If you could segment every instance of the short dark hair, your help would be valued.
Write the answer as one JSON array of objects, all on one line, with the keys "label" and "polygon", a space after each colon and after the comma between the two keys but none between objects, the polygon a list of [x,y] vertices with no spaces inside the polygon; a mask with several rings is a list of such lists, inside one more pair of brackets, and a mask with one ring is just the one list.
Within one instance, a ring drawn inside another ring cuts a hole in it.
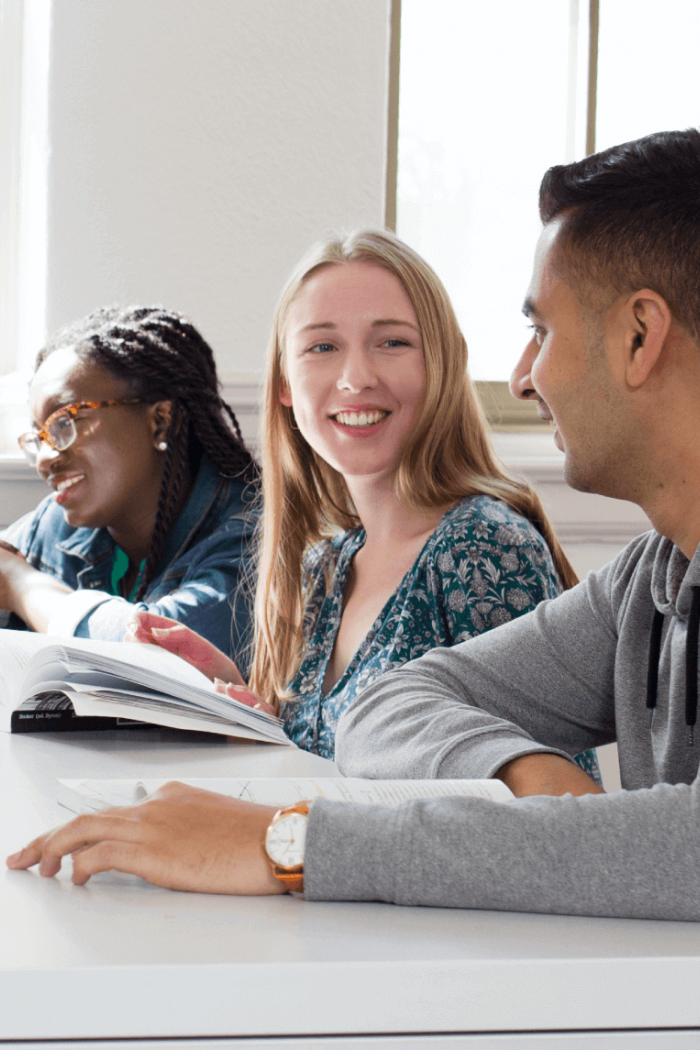
[{"label": "short dark hair", "polygon": [[546,172],[540,187],[540,216],[544,225],[561,216],[563,224],[559,242],[562,272],[582,283],[582,299],[589,293],[624,293],[647,287],[664,296],[677,320],[695,341],[700,343],[700,129],[660,132],[610,148],[573,164],[556,166]]},{"label": "short dark hair", "polygon": [[130,395],[151,402],[172,400],[172,411],[161,486],[153,532],[144,570],[135,600],[139,601],[145,594],[158,566],[168,533],[173,524],[188,464],[195,472],[204,453],[224,477],[235,477],[257,489],[259,482],[259,467],[244,443],[235,413],[221,397],[213,351],[194,325],[184,315],[156,306],[112,306],[100,308],[62,329],[52,337],[37,356],[36,368],[54,351],[72,347],[81,356],[127,382]]}]

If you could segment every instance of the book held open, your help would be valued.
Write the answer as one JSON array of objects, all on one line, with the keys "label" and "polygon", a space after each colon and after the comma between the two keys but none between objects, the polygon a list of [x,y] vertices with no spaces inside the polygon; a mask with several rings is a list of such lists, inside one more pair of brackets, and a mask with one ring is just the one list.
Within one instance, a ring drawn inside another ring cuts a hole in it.
[{"label": "book held open", "polygon": [[69,640],[25,631],[0,630],[0,730],[16,732],[110,728],[132,722],[150,723],[180,729],[203,731],[275,743],[290,743],[279,719],[215,692],[212,681],[185,661],[156,646],[73,638]]}]

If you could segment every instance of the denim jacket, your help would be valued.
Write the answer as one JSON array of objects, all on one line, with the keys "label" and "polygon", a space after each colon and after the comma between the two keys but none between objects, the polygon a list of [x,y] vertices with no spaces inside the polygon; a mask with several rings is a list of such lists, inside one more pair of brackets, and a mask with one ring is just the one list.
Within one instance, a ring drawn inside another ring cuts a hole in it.
[{"label": "denim jacket", "polygon": [[[176,619],[206,637],[238,663],[243,674],[251,638],[249,605],[239,585],[246,577],[255,522],[251,492],[240,481],[223,477],[207,458],[203,459],[188,501],[169,534],[158,569],[142,601],[132,604],[107,592],[115,545],[107,530],[68,526],[60,507],[50,495],[36,509],[7,528],[0,537],[18,548],[33,567],[54,577],[73,589],[48,627],[47,634],[120,641],[136,607]],[[3,626],[22,627],[22,622],[12,615]]]}]

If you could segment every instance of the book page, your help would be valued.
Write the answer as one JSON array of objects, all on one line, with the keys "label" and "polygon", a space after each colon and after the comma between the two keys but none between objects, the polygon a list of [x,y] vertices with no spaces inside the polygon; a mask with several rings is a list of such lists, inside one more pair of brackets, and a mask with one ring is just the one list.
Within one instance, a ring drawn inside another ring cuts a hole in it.
[{"label": "book page", "polygon": [[29,631],[19,631],[0,628],[0,729],[10,732],[10,717],[13,709],[17,706],[19,701],[20,685],[24,671],[33,656],[45,645],[47,636]]},{"label": "book page", "polygon": [[[47,661],[57,659],[69,670],[82,670],[87,667],[119,674],[129,679],[131,669],[144,672],[147,678],[160,678],[213,691],[213,684],[205,675],[186,661],[157,646],[141,644],[76,638],[67,639],[43,635]],[[35,666],[41,666],[38,660]]]},{"label": "book page", "polygon": [[[58,674],[65,683],[63,690],[73,698],[72,683],[76,692],[92,693],[92,700],[97,702],[100,690],[108,688],[107,702],[129,704],[132,687],[143,697],[144,690],[155,692],[160,705],[167,704],[174,712],[193,716],[201,709],[225,722],[240,724],[253,732],[248,735],[283,742],[284,735],[280,718],[255,709],[233,698],[217,693],[212,682],[187,662],[156,646],[82,639],[65,640],[44,636],[44,645],[29,662],[23,676],[21,694],[22,700],[44,690],[45,678],[55,680]],[[142,718],[131,711],[121,711],[123,716]]]},{"label": "book page", "polygon": [[64,687],[63,691],[70,700],[77,716],[117,717],[156,724],[171,728],[220,734],[268,743],[287,745],[291,743],[280,725],[274,723],[258,727],[243,724],[239,721],[225,720],[207,712],[197,712],[195,716],[189,712],[186,706],[160,705],[155,701],[141,702],[123,697],[113,700],[103,696],[92,696],[88,693]]},{"label": "book page", "polygon": [[[247,778],[243,779],[215,778],[185,779],[183,783],[251,802],[281,807],[317,797],[366,804],[397,804],[415,798],[434,798],[448,796],[465,796],[485,798],[495,802],[507,802],[515,797],[501,780],[371,780],[339,777],[335,778]],[[130,805],[141,802],[168,780],[61,780],[57,781],[56,795],[59,804],[75,813],[95,811],[113,805]]]}]

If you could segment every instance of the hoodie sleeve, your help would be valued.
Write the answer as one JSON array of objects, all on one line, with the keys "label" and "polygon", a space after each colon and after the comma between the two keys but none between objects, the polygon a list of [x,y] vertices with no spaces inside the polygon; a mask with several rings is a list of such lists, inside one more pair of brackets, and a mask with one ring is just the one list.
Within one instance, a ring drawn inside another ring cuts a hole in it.
[{"label": "hoodie sleeve", "polygon": [[700,920],[700,836],[697,817],[700,806],[700,783],[689,785],[657,785],[651,789],[605,795],[521,798],[504,804],[476,798],[449,798],[411,801],[395,807],[364,806],[315,800],[311,808],[305,858],[305,893],[308,899],[343,900],[376,900],[398,904],[632,918]]},{"label": "hoodie sleeve", "polygon": [[616,739],[613,688],[617,632],[605,578],[594,583],[590,575],[586,582],[555,599],[542,603],[530,614],[451,648],[436,649],[381,678],[354,700],[338,726],[336,757],[343,775],[387,778],[490,777],[506,762],[524,754],[549,750],[569,757]]},{"label": "hoodie sleeve", "polygon": [[[310,899],[379,900],[398,904],[700,921],[700,780],[677,781],[606,795],[520,798],[504,804],[476,798],[417,799],[395,807],[370,807],[316,800],[311,808],[305,860],[305,893]],[[529,752],[546,751],[567,755],[615,739],[614,681],[620,617],[629,606],[630,580],[645,546],[642,539],[599,573],[590,574],[584,583],[519,620],[450,649],[436,650],[384,677],[355,700],[339,726],[338,759],[344,775],[387,777],[490,777],[508,760]],[[626,747],[630,733],[649,734],[643,696],[633,683],[635,721],[624,725]],[[645,677],[647,668],[639,655],[640,676]],[[637,638],[638,655],[649,641]],[[650,610],[636,603],[644,621]]]}]

